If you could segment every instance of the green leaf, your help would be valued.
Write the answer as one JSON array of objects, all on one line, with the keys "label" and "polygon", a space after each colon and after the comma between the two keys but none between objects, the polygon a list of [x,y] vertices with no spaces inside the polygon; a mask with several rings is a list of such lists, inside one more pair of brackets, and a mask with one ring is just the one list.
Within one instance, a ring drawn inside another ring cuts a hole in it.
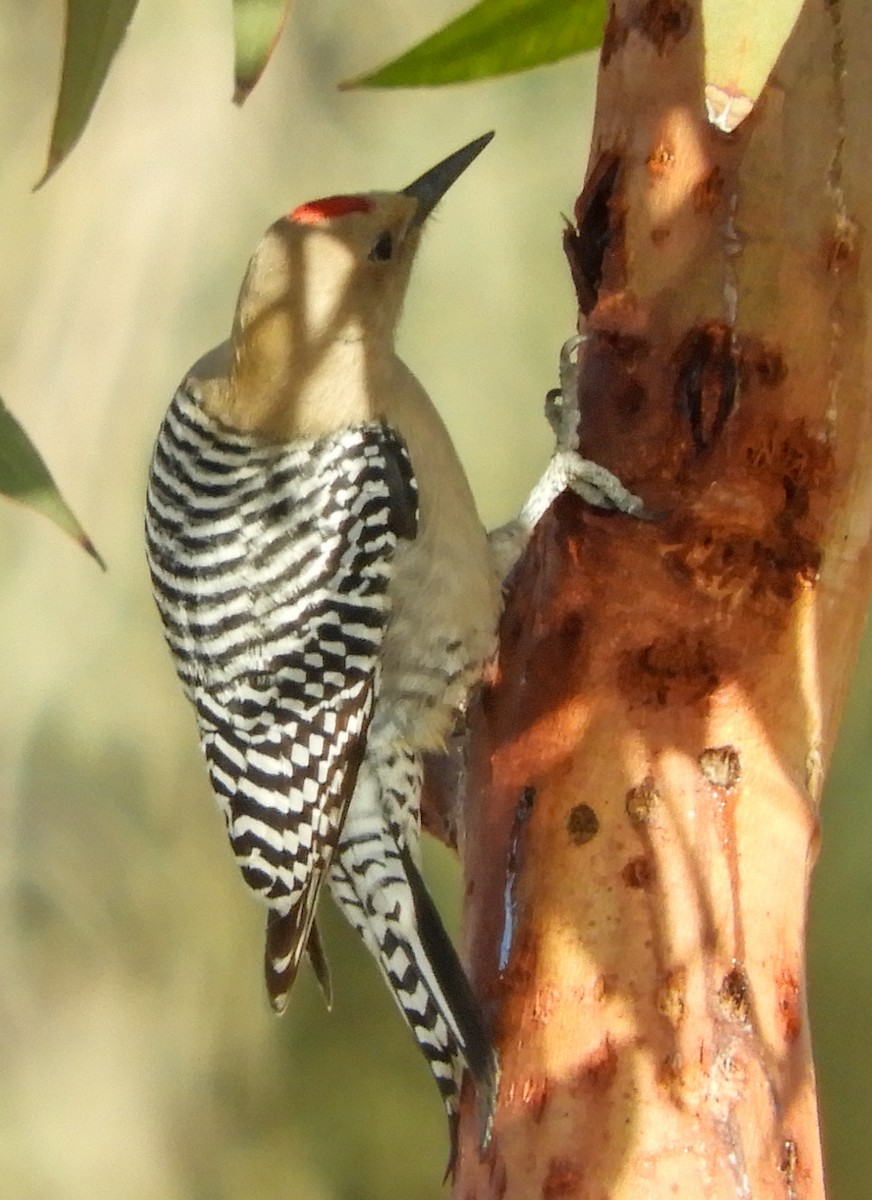
[{"label": "green leaf", "polygon": [[776,3],[762,3],[758,0],[732,0],[728,5],[722,0],[702,0],[704,40],[704,78],[706,101],[710,121],[725,132],[732,132],[749,114],[759,97],[803,7],[803,0],[780,0]]},{"label": "green leaf", "polygon": [[290,0],[234,0],[233,11],[235,50],[235,81],[234,102],[241,105],[254,87],[266,66],[277,42],[286,18]]},{"label": "green leaf", "polygon": [[65,40],[61,82],[46,168],[36,187],[40,187],[54,172],[72,149],[82,134],[106,77],[111,62],[123,39],[138,0],[67,0]]},{"label": "green leaf", "polygon": [[19,423],[0,400],[0,492],[45,514],[76,541],[105,569],[105,564],[58,490],[42,458]]},{"label": "green leaf", "polygon": [[477,5],[379,70],[343,83],[342,88],[360,87],[431,86],[496,76],[525,70],[595,48],[602,40],[605,16],[605,0],[482,0]]}]

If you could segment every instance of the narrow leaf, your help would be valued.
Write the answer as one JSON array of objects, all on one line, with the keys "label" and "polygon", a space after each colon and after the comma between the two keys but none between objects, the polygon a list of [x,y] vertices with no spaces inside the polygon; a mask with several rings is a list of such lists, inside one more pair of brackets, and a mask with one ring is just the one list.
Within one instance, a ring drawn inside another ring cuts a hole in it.
[{"label": "narrow leaf", "polygon": [[605,0],[482,0],[477,5],[382,68],[341,84],[343,88],[363,86],[431,86],[496,76],[525,70],[596,48],[602,40],[605,14]]},{"label": "narrow leaf", "polygon": [[67,0],[65,40],[61,82],[46,168],[36,187],[40,187],[51,176],[74,146],[83,132],[104,82],[111,62],[123,39],[137,4],[137,0]]},{"label": "narrow leaf", "polygon": [[105,569],[103,560],[59,492],[42,458],[19,423],[0,400],[0,492],[45,514],[76,541]]},{"label": "narrow leaf", "polygon": [[233,98],[235,103],[241,105],[257,83],[271,56],[285,21],[290,0],[234,0],[233,7],[235,51],[235,89]]},{"label": "narrow leaf", "polygon": [[781,0],[777,3],[762,3],[758,0],[732,0],[729,5],[720,0],[703,0],[702,5],[705,48],[705,91],[709,120],[724,132],[732,132],[753,109],[803,6],[803,0]]}]

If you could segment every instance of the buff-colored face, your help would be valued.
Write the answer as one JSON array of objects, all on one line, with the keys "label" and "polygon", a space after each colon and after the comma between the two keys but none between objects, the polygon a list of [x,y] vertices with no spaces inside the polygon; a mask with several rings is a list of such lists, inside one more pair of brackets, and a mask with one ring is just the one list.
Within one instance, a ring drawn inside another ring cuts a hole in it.
[{"label": "buff-colored face", "polygon": [[364,195],[333,197],[304,204],[272,225],[253,256],[240,295],[237,317],[239,332],[250,336],[258,324],[279,319],[298,347],[328,339],[354,340],[392,336],[400,312],[421,231],[416,220],[418,201],[401,193],[372,193]]},{"label": "buff-colored face", "polygon": [[[323,340],[391,343],[406,289],[423,222],[450,187],[492,139],[489,132],[443,159],[400,192],[376,192],[328,197],[301,205],[272,225],[252,258],[239,298],[233,342],[262,340],[259,328],[279,327],[286,352],[307,352]],[[261,346],[269,352],[269,337]]]},{"label": "buff-colored face", "polygon": [[377,408],[379,382],[395,366],[394,337],[423,223],[444,194],[491,138],[486,134],[433,167],[400,192],[375,192],[329,197],[303,204],[273,224],[255,249],[240,291],[231,339],[228,386],[212,405],[215,415],[235,427],[256,430],[277,438],[314,434],[371,417]]}]

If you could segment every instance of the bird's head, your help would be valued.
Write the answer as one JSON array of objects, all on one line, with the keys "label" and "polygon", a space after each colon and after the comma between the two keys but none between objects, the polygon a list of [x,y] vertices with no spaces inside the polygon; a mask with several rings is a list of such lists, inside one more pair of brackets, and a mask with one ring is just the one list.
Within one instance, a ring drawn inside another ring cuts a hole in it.
[{"label": "bird's head", "polygon": [[271,225],[253,255],[240,291],[234,326],[234,347],[268,353],[276,337],[291,354],[318,355],[319,348],[336,341],[392,340],[424,222],[444,194],[494,136],[488,133],[446,158],[399,192],[365,192],[349,196],[331,196],[303,204]]},{"label": "bird's head", "polygon": [[423,224],[445,193],[494,136],[488,133],[443,160],[400,192],[364,192],[348,196],[332,196],[302,204],[270,226],[253,255],[241,287],[229,347],[229,387],[217,405],[216,414],[234,426],[269,432],[334,427],[351,419],[350,397],[345,414],[339,412],[332,382],[337,370],[345,372],[351,396],[350,361],[370,376],[393,350],[393,338]]}]

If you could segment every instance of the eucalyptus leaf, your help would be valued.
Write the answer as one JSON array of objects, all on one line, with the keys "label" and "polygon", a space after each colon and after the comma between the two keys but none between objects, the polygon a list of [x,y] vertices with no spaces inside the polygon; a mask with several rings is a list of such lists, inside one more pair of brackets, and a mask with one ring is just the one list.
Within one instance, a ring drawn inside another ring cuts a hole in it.
[{"label": "eucalyptus leaf", "polygon": [[377,70],[343,83],[342,88],[433,86],[502,75],[526,70],[595,48],[601,43],[605,17],[605,0],[482,0],[477,5],[391,62]]},{"label": "eucalyptus leaf", "polygon": [[47,516],[76,541],[105,569],[105,564],[93,544],[61,495],[40,455],[20,424],[0,400],[0,493],[37,510]]},{"label": "eucalyptus leaf", "polygon": [[71,150],[83,132],[104,82],[113,59],[124,37],[137,4],[137,0],[67,0],[62,75],[46,168],[36,187],[40,187],[51,176]]},{"label": "eucalyptus leaf", "polygon": [[279,37],[286,18],[290,0],[234,0],[233,11],[235,53],[235,81],[234,102],[241,105],[247,97],[259,79],[269,60]]},{"label": "eucalyptus leaf", "polygon": [[704,78],[706,102],[710,121],[725,132],[733,132],[752,110],[762,91],[803,7],[803,0],[781,0],[777,3],[762,3],[758,0],[732,0],[729,5],[720,0],[702,0],[704,40]]}]

